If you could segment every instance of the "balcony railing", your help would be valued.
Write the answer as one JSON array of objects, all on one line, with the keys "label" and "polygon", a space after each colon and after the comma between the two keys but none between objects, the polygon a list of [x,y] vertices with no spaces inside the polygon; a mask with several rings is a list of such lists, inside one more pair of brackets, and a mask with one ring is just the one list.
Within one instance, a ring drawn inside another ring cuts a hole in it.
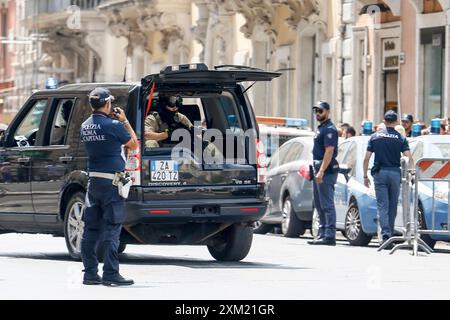
[{"label": "balcony railing", "polygon": [[88,10],[93,9],[106,0],[26,0],[25,8],[26,12],[26,17],[30,17],[38,15],[55,13],[62,12],[66,11],[67,8],[73,5],[78,6],[82,10]]}]

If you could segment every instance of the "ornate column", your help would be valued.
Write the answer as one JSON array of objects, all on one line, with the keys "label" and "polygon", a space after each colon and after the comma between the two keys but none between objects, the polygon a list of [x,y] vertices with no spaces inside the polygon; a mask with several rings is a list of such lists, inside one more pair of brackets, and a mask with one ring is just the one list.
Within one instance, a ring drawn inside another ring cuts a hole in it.
[{"label": "ornate column", "polygon": [[210,16],[210,12],[208,6],[208,0],[194,0],[194,4],[195,3],[199,10],[199,18],[196,22],[197,25],[192,29],[193,36],[195,41],[199,42],[202,47],[202,51],[199,55],[199,61],[205,61],[205,54],[206,40],[208,31],[208,27]]},{"label": "ornate column", "polygon": [[144,34],[158,33],[162,36],[158,44],[162,52],[167,54],[167,63],[173,64],[188,63],[190,59],[191,45],[191,30],[190,1],[181,0],[177,2],[171,3],[160,1],[151,1],[151,4],[146,6],[139,10],[140,14],[136,21],[139,28]]},{"label": "ornate column", "polygon": [[242,14],[246,20],[246,24],[242,26],[241,30],[247,38],[259,41],[269,41],[271,54],[275,51],[277,37],[277,33],[274,24],[275,10],[277,3],[272,0],[232,0],[236,11]]},{"label": "ornate column", "polygon": [[[61,28],[58,30],[53,29],[51,30],[46,30],[48,40],[43,43],[43,52],[53,57],[54,62],[60,61],[60,55],[64,56],[73,68],[73,75],[66,80],[75,81],[79,79],[82,81],[91,81],[89,71],[90,67],[90,55],[96,55],[98,60],[100,59],[93,49],[88,44],[86,41],[87,32],[68,29],[66,28]],[[62,67],[61,63],[54,64],[57,70]]]}]

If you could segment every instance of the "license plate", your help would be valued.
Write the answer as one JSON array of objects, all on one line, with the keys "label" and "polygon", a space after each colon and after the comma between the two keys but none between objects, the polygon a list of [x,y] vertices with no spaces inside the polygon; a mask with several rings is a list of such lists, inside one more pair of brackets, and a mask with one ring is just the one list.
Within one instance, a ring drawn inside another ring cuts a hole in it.
[{"label": "license plate", "polygon": [[174,182],[179,181],[178,162],[176,161],[151,161],[151,182]]}]

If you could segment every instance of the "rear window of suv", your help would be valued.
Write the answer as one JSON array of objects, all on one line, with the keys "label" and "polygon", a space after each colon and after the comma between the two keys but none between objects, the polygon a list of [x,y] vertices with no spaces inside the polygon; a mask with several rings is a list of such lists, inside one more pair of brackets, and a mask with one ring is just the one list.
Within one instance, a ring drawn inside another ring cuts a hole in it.
[{"label": "rear window of suv", "polygon": [[[173,149],[182,146],[188,149],[189,142],[184,139],[191,140],[191,153],[195,147],[192,143],[201,141],[203,153],[206,149],[210,151],[214,150],[214,154],[223,156],[225,161],[236,161],[239,157],[239,162],[248,161],[244,150],[248,140],[255,136],[255,132],[246,131],[245,117],[242,109],[234,92],[228,91],[220,92],[198,92],[194,94],[180,92],[176,93],[158,92],[154,95],[149,113],[144,118],[144,155],[161,154],[172,154]],[[159,134],[165,132],[169,135],[169,139],[161,141],[149,138],[148,132]],[[165,107],[169,98],[177,102],[177,112],[169,113],[175,109]],[[243,150],[238,148],[240,143]],[[193,126],[187,129],[187,125]]]}]

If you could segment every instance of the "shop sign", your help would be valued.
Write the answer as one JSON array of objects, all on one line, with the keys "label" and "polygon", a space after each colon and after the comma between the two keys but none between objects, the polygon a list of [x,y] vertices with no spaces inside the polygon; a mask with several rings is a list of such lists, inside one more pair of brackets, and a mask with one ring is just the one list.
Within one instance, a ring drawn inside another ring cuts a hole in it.
[{"label": "shop sign", "polygon": [[382,40],[383,60],[383,70],[396,70],[399,68],[400,60],[399,58],[400,54],[400,38],[388,38]]}]

